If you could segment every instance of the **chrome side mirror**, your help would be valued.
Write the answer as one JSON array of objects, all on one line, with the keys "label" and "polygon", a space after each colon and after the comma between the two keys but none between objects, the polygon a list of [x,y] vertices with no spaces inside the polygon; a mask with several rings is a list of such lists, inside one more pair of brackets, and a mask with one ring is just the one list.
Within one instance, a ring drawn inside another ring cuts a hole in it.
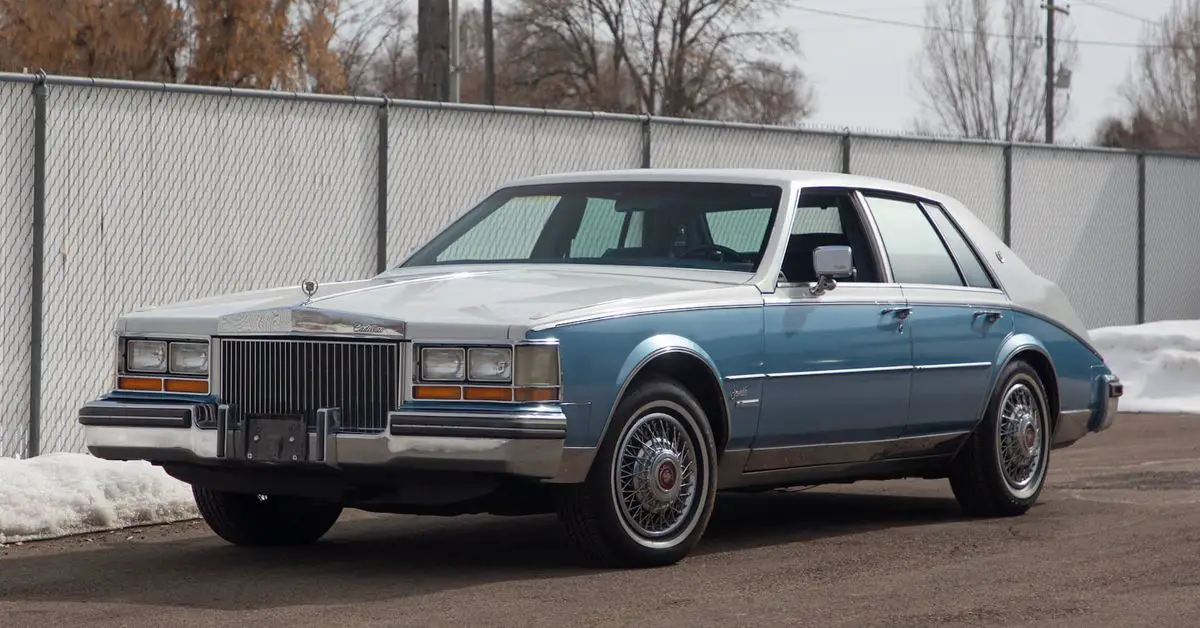
[{"label": "chrome side mirror", "polygon": [[813,252],[813,267],[818,280],[810,288],[810,292],[814,295],[819,295],[836,288],[836,279],[854,276],[852,249],[848,246],[818,246]]}]

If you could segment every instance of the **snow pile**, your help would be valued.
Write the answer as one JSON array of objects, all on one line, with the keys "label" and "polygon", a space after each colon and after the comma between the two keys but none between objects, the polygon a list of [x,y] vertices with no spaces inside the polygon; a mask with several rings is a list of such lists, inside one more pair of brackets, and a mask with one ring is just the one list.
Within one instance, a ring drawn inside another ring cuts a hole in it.
[{"label": "snow pile", "polygon": [[164,471],[145,462],[119,462],[102,460],[85,454],[52,453],[28,459],[0,458],[0,543],[10,543],[149,524],[174,522],[197,517],[196,506],[189,486],[167,475]]},{"label": "snow pile", "polygon": [[1140,325],[1100,328],[1089,332],[1093,343],[1111,369],[1123,381],[1125,392],[1119,403],[1120,410],[1133,412],[1192,413],[1200,414],[1200,320],[1174,320],[1148,323]]}]

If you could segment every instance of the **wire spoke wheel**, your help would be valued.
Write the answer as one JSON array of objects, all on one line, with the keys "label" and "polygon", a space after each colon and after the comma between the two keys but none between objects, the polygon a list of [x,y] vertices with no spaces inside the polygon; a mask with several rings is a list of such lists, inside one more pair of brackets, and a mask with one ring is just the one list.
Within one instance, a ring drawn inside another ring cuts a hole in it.
[{"label": "wire spoke wheel", "polygon": [[647,540],[656,541],[674,535],[687,524],[695,509],[698,483],[696,450],[689,432],[678,418],[662,411],[653,411],[640,417],[631,425],[618,445],[617,454],[613,467],[613,488],[623,521],[635,534]]},{"label": "wire spoke wheel", "polygon": [[703,535],[715,504],[718,447],[705,409],[684,385],[662,374],[640,376],[614,409],[612,422],[602,437],[596,459],[584,482],[560,488],[557,514],[564,525],[571,544],[594,565],[643,567],[671,565],[688,556]]},{"label": "wire spoke wheel", "polygon": [[1045,421],[1041,405],[1032,389],[1024,382],[1016,382],[1006,391],[1002,399],[997,424],[996,453],[1003,479],[1015,494],[1022,497],[1035,491],[1044,468],[1045,451],[1047,444]]}]

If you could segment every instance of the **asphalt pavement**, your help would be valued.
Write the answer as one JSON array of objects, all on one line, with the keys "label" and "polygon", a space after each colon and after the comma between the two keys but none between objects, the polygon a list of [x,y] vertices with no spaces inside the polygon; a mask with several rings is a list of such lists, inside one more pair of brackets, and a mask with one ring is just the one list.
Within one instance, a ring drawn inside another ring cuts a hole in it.
[{"label": "asphalt pavement", "polygon": [[720,499],[708,533],[692,556],[674,567],[649,570],[590,570],[576,567],[553,517],[500,518],[481,516],[448,519],[347,513],[321,544],[302,549],[244,550],[226,545],[199,523],[158,526],[0,548],[0,627],[65,626],[182,627],[411,626],[818,626],[822,627],[1023,626],[1099,627],[1104,626],[1200,626],[1200,417],[1123,414],[1113,429],[1052,455],[1050,483],[1039,504],[1023,518],[975,521],[962,516],[945,481],[876,482]]}]

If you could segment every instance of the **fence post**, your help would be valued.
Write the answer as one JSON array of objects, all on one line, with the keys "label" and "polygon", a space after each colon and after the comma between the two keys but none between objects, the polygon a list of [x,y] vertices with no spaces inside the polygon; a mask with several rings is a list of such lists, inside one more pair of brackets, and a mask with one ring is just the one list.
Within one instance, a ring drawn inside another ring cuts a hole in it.
[{"label": "fence post", "polygon": [[848,128],[844,132],[841,138],[842,166],[842,174],[851,174],[851,155],[852,135]]},{"label": "fence post", "polygon": [[1142,324],[1146,322],[1146,257],[1146,215],[1147,211],[1146,194],[1146,156],[1144,152],[1139,152],[1137,156],[1137,192],[1138,196],[1137,217],[1137,324]]},{"label": "fence post", "polygon": [[1010,141],[1003,149],[1004,186],[1003,215],[1002,219],[1003,233],[1003,241],[1007,247],[1013,248],[1012,235],[1013,223],[1012,219],[1013,213],[1013,145]]},{"label": "fence post", "polygon": [[33,219],[31,274],[30,336],[30,368],[28,441],[26,457],[37,457],[40,453],[42,354],[42,324],[44,277],[43,269],[44,261],[46,150],[46,134],[48,87],[45,72],[40,71],[33,88],[34,102]]},{"label": "fence post", "polygon": [[376,273],[383,273],[387,268],[388,199],[389,155],[389,118],[390,100],[385,97],[384,102],[378,110],[377,119],[378,142],[377,177],[376,232]]},{"label": "fence post", "polygon": [[651,168],[651,116],[647,115],[642,121],[641,134],[642,144],[641,167],[646,169]]}]

